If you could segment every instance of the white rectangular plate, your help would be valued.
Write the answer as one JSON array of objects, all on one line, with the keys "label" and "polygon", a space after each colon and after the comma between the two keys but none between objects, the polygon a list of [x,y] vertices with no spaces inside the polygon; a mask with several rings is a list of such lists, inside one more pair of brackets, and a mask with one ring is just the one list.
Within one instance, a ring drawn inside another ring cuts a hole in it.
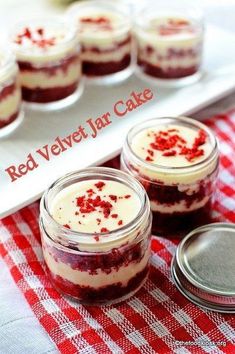
[{"label": "white rectangular plate", "polygon": [[[116,155],[120,150],[127,132],[134,124],[152,117],[160,116],[188,114],[214,101],[235,89],[235,68],[234,64],[235,50],[235,41],[234,34],[222,30],[216,27],[208,26],[206,34],[204,72],[202,79],[197,84],[176,90],[164,89],[153,87],[141,81],[134,76],[124,84],[114,87],[86,87],[81,100],[68,110],[55,113],[45,113],[27,112],[24,122],[16,132],[7,138],[0,140],[0,217],[6,216],[39,198],[45,189],[56,179],[65,173],[92,165],[97,165]],[[94,140],[90,137],[75,145],[58,156],[55,156],[48,162],[35,152],[46,144],[52,145],[56,137],[64,138],[76,130],[80,125],[87,126],[86,120],[90,118],[94,119],[110,111],[112,123],[100,132]],[[117,118],[113,112],[113,104],[121,99],[127,100],[132,91],[141,92],[146,88],[150,88],[154,94],[153,99],[122,118]],[[26,162],[27,157],[30,152],[38,164],[38,167],[12,183],[5,169],[12,165],[18,165]]]}]

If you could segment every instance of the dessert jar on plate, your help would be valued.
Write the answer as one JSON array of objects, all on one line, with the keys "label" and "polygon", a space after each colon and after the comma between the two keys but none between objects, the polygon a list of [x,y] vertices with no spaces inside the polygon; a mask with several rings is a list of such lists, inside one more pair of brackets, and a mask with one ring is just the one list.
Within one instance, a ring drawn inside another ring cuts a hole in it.
[{"label": "dessert jar on plate", "polygon": [[147,8],[136,14],[135,23],[135,34],[138,48],[137,51],[137,74],[150,82],[167,86],[180,86],[192,83],[196,81],[200,78],[201,74],[203,39],[204,28],[201,14],[198,10],[186,7],[181,8],[171,3],[169,8],[165,8],[156,4]]},{"label": "dessert jar on plate", "polygon": [[122,169],[128,172],[139,180],[145,188],[149,197],[153,214],[153,232],[158,235],[169,237],[182,236],[189,230],[210,221],[212,208],[212,203],[218,171],[219,161],[219,153],[216,139],[212,131],[202,123],[187,117],[171,118],[166,117],[153,119],[140,124],[130,130],[123,148],[121,159]]},{"label": "dessert jar on plate", "polygon": [[15,129],[21,122],[23,117],[23,113],[21,107],[21,92],[19,82],[19,72],[18,67],[16,63],[14,55],[10,52],[6,51],[6,49],[0,48],[0,136],[6,135]]},{"label": "dessert jar on plate", "polygon": [[70,24],[57,18],[40,19],[19,23],[12,31],[11,35],[12,47],[16,55],[20,71],[20,78],[23,100],[27,102],[27,106],[35,109],[46,110],[60,109],[68,106],[75,102],[80,96],[83,90],[81,70],[81,65],[80,50],[76,33],[76,28]]},{"label": "dessert jar on plate", "polygon": [[129,12],[129,8],[120,3],[116,3],[108,1],[94,1],[84,1],[71,5],[67,14],[69,18],[73,18],[77,26],[78,36],[81,44],[83,67],[83,74],[87,77],[88,81],[93,83],[112,84],[120,82],[128,78],[131,74],[133,70],[132,61],[132,44],[131,26]]},{"label": "dessert jar on plate", "polygon": [[72,297],[84,304],[99,304],[114,303],[124,300],[134,294],[142,285],[146,279],[149,268],[150,249],[151,215],[149,200],[142,185],[131,176],[115,169],[99,168],[89,168],[66,175],[55,182],[45,193],[41,201],[40,210],[40,226],[44,257],[48,273],[54,287],[64,294]]}]

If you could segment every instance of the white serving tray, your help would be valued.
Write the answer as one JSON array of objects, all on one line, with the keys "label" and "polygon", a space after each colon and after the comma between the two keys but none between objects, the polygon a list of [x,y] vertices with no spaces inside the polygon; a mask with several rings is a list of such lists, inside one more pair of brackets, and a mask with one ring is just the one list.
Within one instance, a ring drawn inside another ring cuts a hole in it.
[{"label": "white serving tray", "polygon": [[[235,68],[234,64],[235,50],[235,35],[215,27],[209,26],[206,33],[204,72],[202,79],[194,85],[176,90],[152,87],[133,76],[124,84],[114,87],[86,86],[84,94],[79,102],[67,110],[55,113],[46,113],[26,112],[25,120],[15,133],[7,138],[0,140],[0,217],[4,217],[38,199],[46,188],[56,179],[65,173],[92,165],[97,165],[116,155],[120,150],[127,132],[134,124],[152,117],[171,115],[189,114],[227,94],[235,88]],[[79,125],[86,126],[86,120],[90,118],[94,119],[108,112],[112,112],[113,103],[121,99],[127,100],[132,91],[140,92],[149,87],[154,92],[154,99],[122,118],[118,118],[111,113],[112,124],[101,131],[95,140],[90,137],[59,155],[53,157],[49,163],[39,156],[35,151],[47,144],[51,145],[57,136],[63,138],[75,131]],[[13,183],[5,170],[11,165],[25,163],[30,152],[40,166]]]}]

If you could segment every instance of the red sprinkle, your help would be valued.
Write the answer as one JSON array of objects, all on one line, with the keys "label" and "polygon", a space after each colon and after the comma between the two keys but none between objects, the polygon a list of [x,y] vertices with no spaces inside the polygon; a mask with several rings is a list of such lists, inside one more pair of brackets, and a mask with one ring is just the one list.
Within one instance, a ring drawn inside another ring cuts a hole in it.
[{"label": "red sprinkle", "polygon": [[99,240],[99,236],[97,235],[95,235],[94,238],[98,243]]},{"label": "red sprinkle", "polygon": [[132,196],[130,195],[125,195],[124,198],[126,199],[128,199]]},{"label": "red sprinkle", "polygon": [[101,181],[99,183],[98,181],[95,185],[99,190],[103,190],[102,189],[105,185],[105,183]]},{"label": "red sprinkle", "polygon": [[118,216],[118,214],[111,214],[112,219],[113,218],[117,218]]},{"label": "red sprinkle", "polygon": [[68,224],[64,224],[63,226],[69,229],[71,229],[71,228]]},{"label": "red sprinkle", "polygon": [[178,153],[174,150],[172,150],[170,151],[165,152],[161,155],[164,156],[169,157],[170,156],[174,156]]},{"label": "red sprinkle", "polygon": [[115,195],[109,195],[109,196],[112,201],[117,202],[117,196]]},{"label": "red sprinkle", "polygon": [[153,159],[148,156],[145,158],[145,160],[150,162],[155,161]]},{"label": "red sprinkle", "polygon": [[123,223],[122,219],[121,221],[120,219],[118,222],[118,225],[122,225]]},{"label": "red sprinkle", "polygon": [[107,229],[108,228],[102,227],[100,231],[103,233],[109,232],[109,230]]},{"label": "red sprinkle", "polygon": [[154,155],[154,151],[149,149],[147,151],[149,155],[153,157]]}]

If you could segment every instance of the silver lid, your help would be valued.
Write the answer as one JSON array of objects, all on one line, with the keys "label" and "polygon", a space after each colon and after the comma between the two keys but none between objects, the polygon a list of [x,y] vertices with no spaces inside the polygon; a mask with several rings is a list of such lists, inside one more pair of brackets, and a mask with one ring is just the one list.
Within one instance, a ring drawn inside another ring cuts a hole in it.
[{"label": "silver lid", "polygon": [[213,223],[198,228],[189,233],[179,244],[175,255],[172,261],[172,275],[174,282],[183,295],[196,304],[207,309],[227,313],[235,313],[235,225],[227,223]]}]

